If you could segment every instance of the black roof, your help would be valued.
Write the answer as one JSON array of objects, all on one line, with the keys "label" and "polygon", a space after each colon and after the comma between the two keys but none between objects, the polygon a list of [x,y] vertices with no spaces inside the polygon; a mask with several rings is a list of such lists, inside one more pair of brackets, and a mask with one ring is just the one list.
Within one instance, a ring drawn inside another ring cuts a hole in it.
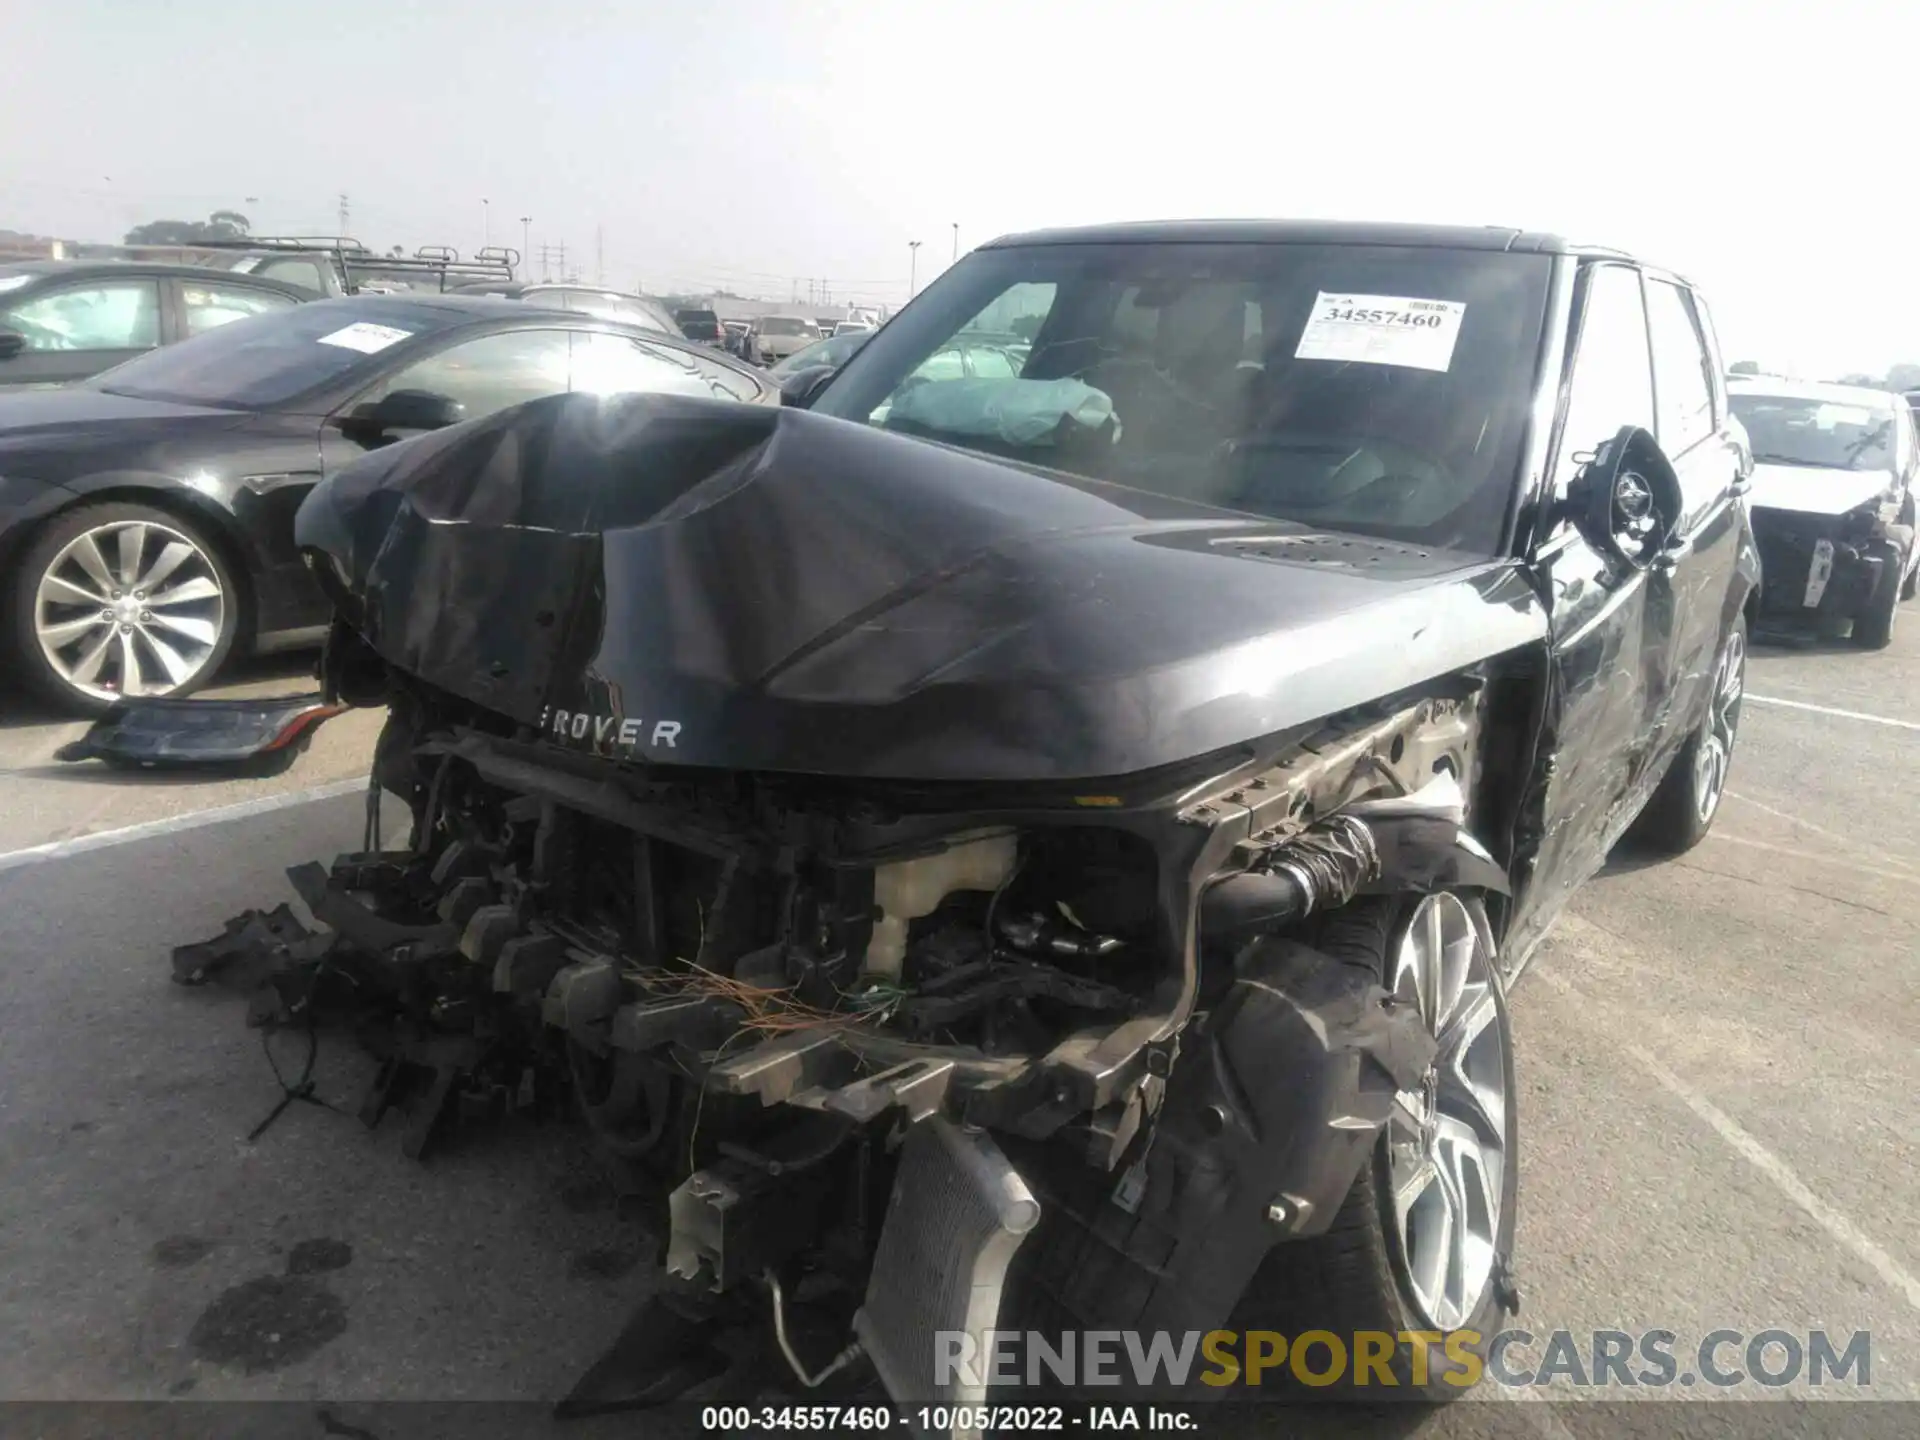
[{"label": "black roof", "polygon": [[1557,254],[1589,254],[1588,248],[1573,245],[1558,236],[1509,228],[1310,220],[1213,219],[1128,222],[1047,230],[999,237],[983,248],[1044,244],[1311,243],[1446,248]]},{"label": "black roof", "polygon": [[[541,313],[546,307],[532,306],[498,296],[429,291],[403,291],[391,294],[372,292],[311,302],[316,305],[373,314],[383,311],[428,310],[476,318],[503,317],[521,318],[530,313]],[[584,320],[593,318],[583,314],[576,317]],[[554,311],[559,316],[570,312]]]},{"label": "black roof", "polygon": [[441,316],[440,330],[461,322],[500,319],[523,320],[531,314],[569,322],[572,328],[605,330],[657,345],[688,351],[758,377],[758,370],[673,335],[627,321],[611,319],[581,311],[568,311],[500,296],[431,291],[359,295],[310,301],[303,309],[322,310],[374,321],[385,315],[401,321],[411,315],[418,322],[423,311]]},{"label": "black roof", "polygon": [[124,259],[49,260],[0,261],[0,273],[74,277],[84,277],[91,274],[152,274],[207,281],[248,284],[279,290],[295,296],[311,296],[312,290],[267,277],[221,268],[154,260]]}]

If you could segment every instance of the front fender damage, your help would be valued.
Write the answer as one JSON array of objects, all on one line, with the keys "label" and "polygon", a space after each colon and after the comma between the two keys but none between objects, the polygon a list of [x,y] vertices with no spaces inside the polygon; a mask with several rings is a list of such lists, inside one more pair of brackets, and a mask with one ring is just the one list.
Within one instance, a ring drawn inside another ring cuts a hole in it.
[{"label": "front fender damage", "polygon": [[1414,1011],[1395,1002],[1370,971],[1293,940],[1263,937],[1240,953],[1226,998],[1191,1031],[1188,1050],[1168,1081],[1165,1103],[1150,1143],[1114,1187],[1065,1184],[1051,1199],[1035,1278],[1072,1327],[1181,1333],[1222,1326],[1267,1250],[1278,1241],[1323,1233],[1353,1184],[1400,1090],[1415,1086],[1432,1061],[1436,1045]]}]

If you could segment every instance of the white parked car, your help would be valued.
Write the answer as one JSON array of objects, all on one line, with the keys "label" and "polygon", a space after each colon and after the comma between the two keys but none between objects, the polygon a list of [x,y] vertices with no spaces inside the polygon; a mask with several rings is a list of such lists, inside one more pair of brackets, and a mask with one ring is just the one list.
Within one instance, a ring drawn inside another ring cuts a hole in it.
[{"label": "white parked car", "polygon": [[774,364],[823,338],[819,329],[812,321],[803,317],[774,315],[762,318],[755,324],[751,338],[752,351],[763,364]]},{"label": "white parked car", "polygon": [[1817,627],[1849,625],[1852,640],[1865,649],[1888,645],[1901,602],[1914,596],[1920,544],[1916,544],[1916,489],[1920,487],[1920,441],[1913,414],[1901,395],[1866,388],[1743,375],[1727,385],[1732,414],[1744,426],[1753,465],[1749,503],[1763,570],[1761,609],[1765,619]]}]

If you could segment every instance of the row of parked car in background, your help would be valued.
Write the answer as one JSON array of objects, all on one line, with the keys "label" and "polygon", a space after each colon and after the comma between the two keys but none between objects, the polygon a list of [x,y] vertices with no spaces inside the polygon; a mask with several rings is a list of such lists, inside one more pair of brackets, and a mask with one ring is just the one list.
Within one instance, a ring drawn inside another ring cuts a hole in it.
[{"label": "row of parked car in background", "polygon": [[866,334],[879,326],[879,318],[870,311],[853,311],[842,317],[811,317],[795,314],[774,314],[752,319],[722,319],[711,307],[684,307],[674,311],[674,319],[685,337],[722,348],[753,363],[772,366],[829,337],[850,334]]},{"label": "row of parked car in background", "polygon": [[[365,451],[550,393],[660,390],[768,404],[805,404],[877,335],[881,318],[872,311],[735,319],[594,286],[518,279],[518,253],[494,248],[469,259],[432,246],[404,259],[341,241],[286,237],[195,247],[186,255],[0,264],[0,633],[14,653],[8,669],[65,706],[97,710],[122,695],[183,693],[206,681],[232,651],[303,644],[312,638],[324,611],[288,540],[292,513],[313,483]],[[1915,502],[1920,456],[1911,396],[1762,375],[1723,379],[1766,579],[1758,619],[1883,647],[1916,583]],[[1033,326],[983,314],[916,361],[908,385],[1011,386],[1030,373]],[[925,420],[915,403],[892,413],[897,395],[875,412],[899,429]],[[1705,379],[1692,399],[1701,416],[1710,402]],[[1155,373],[1171,373],[1165,356],[1146,354]],[[1152,400],[1129,417],[1151,424]]]}]

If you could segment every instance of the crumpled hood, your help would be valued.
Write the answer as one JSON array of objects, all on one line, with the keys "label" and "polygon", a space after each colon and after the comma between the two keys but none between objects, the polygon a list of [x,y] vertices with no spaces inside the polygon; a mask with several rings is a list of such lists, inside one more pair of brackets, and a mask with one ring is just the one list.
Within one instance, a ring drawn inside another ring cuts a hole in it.
[{"label": "crumpled hood", "polygon": [[1302,724],[1542,638],[1545,620],[1512,566],[1270,522],[1019,466],[810,414],[660,396],[560,396],[378,453],[315,490],[296,520],[297,543],[328,556],[342,609],[391,664],[583,750],[619,758],[871,778],[998,781],[1118,775],[1168,764]]},{"label": "crumpled hood", "polygon": [[1894,483],[1894,476],[1888,471],[1835,469],[1763,463],[1756,464],[1749,498],[1751,506],[1824,515],[1841,515],[1886,493]]}]

